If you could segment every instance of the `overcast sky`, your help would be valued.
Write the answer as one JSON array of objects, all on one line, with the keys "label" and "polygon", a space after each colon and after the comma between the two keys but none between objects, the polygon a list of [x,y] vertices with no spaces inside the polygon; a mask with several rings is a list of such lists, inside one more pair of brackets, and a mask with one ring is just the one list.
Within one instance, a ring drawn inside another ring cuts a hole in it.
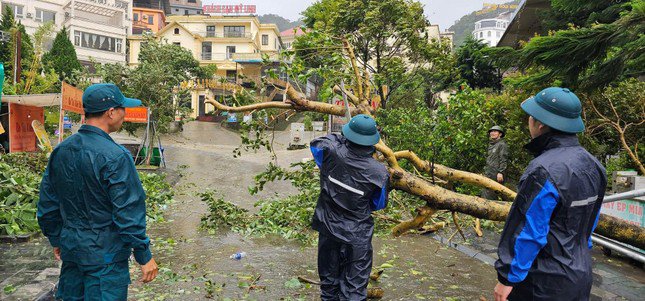
[{"label": "overcast sky", "polygon": [[[439,24],[442,31],[450,26],[462,16],[483,8],[483,3],[502,3],[510,1],[508,0],[419,0],[424,6],[425,13],[432,24]],[[304,10],[316,0],[238,0],[232,1],[202,0],[203,4],[240,4],[257,5],[257,13],[261,15],[271,13],[276,14],[291,20],[296,20],[301,17],[300,13]]]}]

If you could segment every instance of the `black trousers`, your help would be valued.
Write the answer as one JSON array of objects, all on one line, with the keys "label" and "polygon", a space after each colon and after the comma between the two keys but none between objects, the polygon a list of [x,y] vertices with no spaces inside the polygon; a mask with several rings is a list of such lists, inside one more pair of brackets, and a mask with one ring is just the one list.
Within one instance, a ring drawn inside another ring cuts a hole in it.
[{"label": "black trousers", "polygon": [[336,240],[333,236],[320,232],[318,244],[318,268],[321,285],[321,298],[323,301],[330,300],[367,300],[367,287],[371,270],[373,252],[371,242],[371,236],[368,243],[362,244],[347,244]]}]

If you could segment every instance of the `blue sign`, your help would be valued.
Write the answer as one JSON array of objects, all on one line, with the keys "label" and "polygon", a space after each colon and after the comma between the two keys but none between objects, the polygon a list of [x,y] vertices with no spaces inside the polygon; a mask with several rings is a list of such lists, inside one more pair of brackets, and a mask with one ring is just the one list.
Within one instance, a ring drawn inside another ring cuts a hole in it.
[{"label": "blue sign", "polygon": [[233,122],[237,122],[237,118],[235,113],[231,113],[228,115],[227,122],[231,123]]},{"label": "blue sign", "polygon": [[68,129],[72,130],[72,123],[69,117],[69,116],[65,115],[63,119],[63,128],[67,130]]}]

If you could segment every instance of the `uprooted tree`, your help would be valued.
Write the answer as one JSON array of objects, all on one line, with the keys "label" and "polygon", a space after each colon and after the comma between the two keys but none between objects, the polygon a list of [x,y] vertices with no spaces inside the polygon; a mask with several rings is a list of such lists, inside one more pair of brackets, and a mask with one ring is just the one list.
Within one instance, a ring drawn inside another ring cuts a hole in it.
[{"label": "uprooted tree", "polygon": [[[391,188],[404,191],[425,200],[426,205],[416,210],[417,215],[414,219],[402,222],[393,228],[393,235],[399,235],[410,230],[421,228],[437,210],[445,210],[463,213],[478,218],[504,222],[511,208],[511,203],[484,199],[479,197],[458,193],[429,181],[418,175],[404,169],[398,161],[405,159],[420,172],[424,172],[447,182],[459,182],[489,189],[498,193],[504,200],[511,201],[517,196],[514,191],[496,182],[481,175],[454,169],[424,160],[411,151],[407,150],[395,151],[390,149],[382,139],[376,146],[381,161],[389,167]],[[291,85],[286,85],[286,102],[260,102],[237,107],[229,106],[210,98],[206,102],[211,104],[218,110],[232,112],[248,112],[267,109],[314,112],[339,116],[346,116],[346,107],[315,101],[308,99]],[[349,66],[348,70],[352,78],[349,89],[334,85],[333,91],[346,96],[351,106],[350,115],[365,114],[373,116],[375,112],[370,103],[371,81],[357,63],[351,45],[346,39],[342,40]],[[641,228],[602,214],[595,232],[605,236],[641,248],[645,248],[645,231]],[[266,80],[270,85],[272,80]]]}]

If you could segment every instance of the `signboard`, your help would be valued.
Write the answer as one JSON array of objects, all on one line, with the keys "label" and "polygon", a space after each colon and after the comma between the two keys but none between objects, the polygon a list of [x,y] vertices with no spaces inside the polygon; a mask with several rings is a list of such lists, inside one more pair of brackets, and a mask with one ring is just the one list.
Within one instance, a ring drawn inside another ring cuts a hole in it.
[{"label": "signboard", "polygon": [[603,204],[600,212],[620,219],[626,222],[631,224],[640,226],[645,228],[645,218],[643,214],[645,207],[643,203],[636,200],[622,200]]},{"label": "signboard", "polygon": [[256,5],[246,5],[240,4],[238,5],[203,5],[203,13],[206,14],[256,14]]},{"label": "signboard", "polygon": [[9,152],[29,152],[37,150],[37,142],[38,140],[32,126],[32,122],[37,119],[41,124],[44,123],[44,109],[41,107],[28,106],[9,103],[9,118],[10,128],[9,135],[10,145]]},{"label": "signboard", "polygon": [[481,15],[490,12],[498,10],[513,10],[517,9],[518,5],[514,4],[500,4],[488,3],[484,3],[483,5],[483,9],[479,11],[476,12],[476,15]]},{"label": "signboard", "polygon": [[126,112],[124,120],[125,122],[138,123],[147,123],[148,121],[148,108],[144,107],[137,107],[133,108],[126,108]]},{"label": "signboard", "polygon": [[51,153],[53,149],[47,133],[43,125],[40,121],[36,120],[32,120],[32,127],[39,142],[39,147],[49,153]]},{"label": "signboard", "polygon": [[83,91],[64,82],[62,84],[62,110],[74,112],[80,114],[84,114],[82,99]]},{"label": "signboard", "polygon": [[73,129],[72,128],[72,123],[70,118],[68,117],[70,116],[65,115],[63,119],[63,125],[64,129],[69,130]]}]

